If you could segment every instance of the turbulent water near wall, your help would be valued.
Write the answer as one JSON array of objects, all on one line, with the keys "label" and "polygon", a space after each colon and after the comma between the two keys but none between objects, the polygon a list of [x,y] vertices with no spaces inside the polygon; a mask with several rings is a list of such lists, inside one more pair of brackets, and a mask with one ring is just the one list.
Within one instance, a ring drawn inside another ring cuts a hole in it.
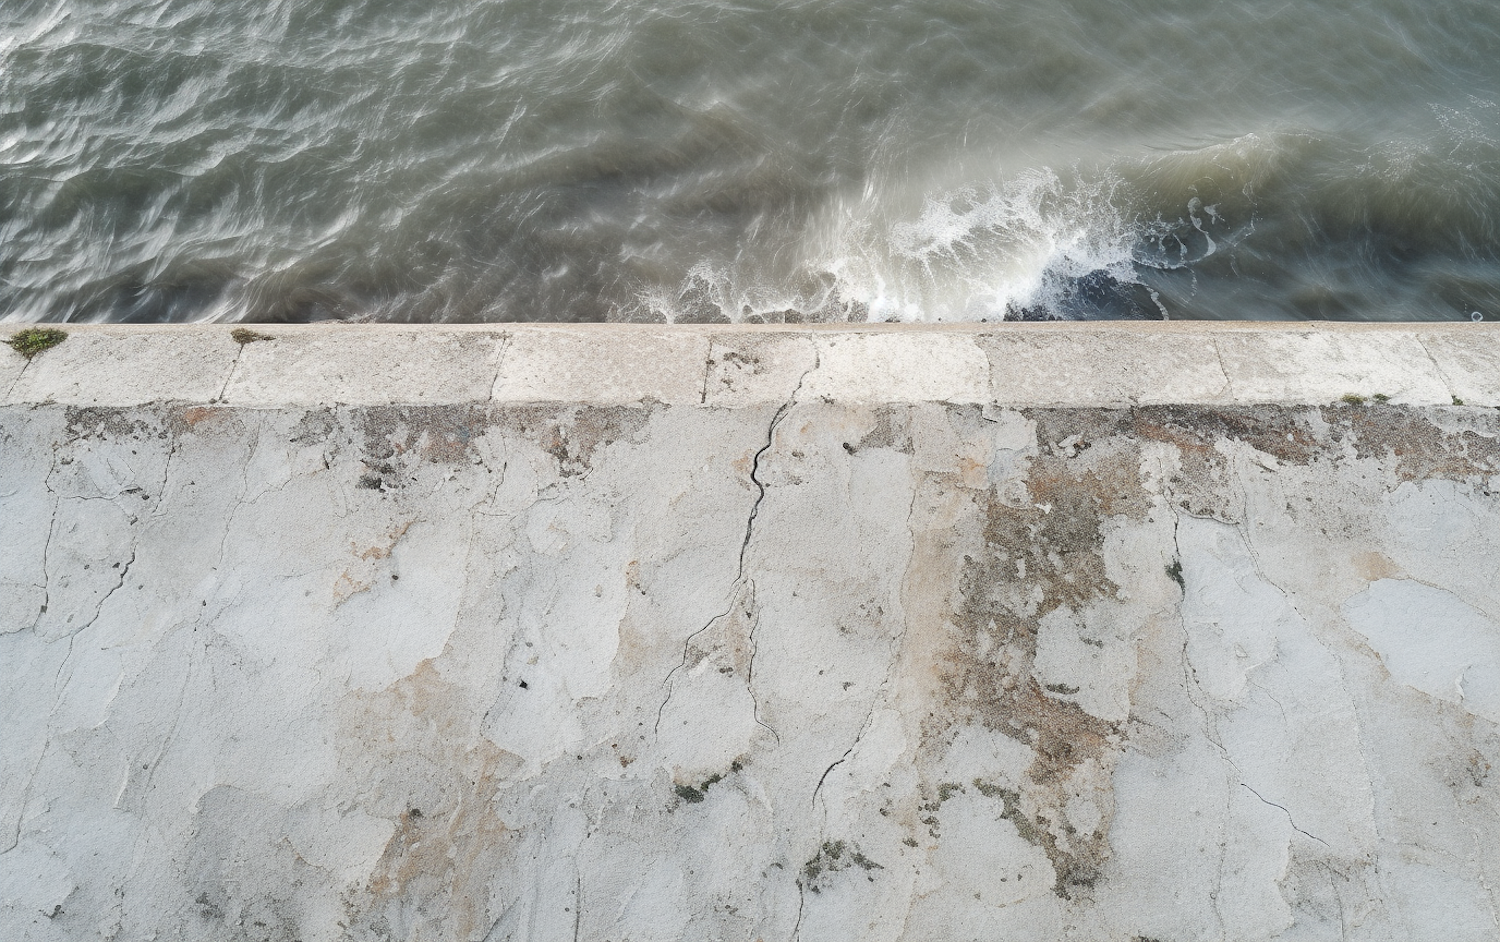
[{"label": "turbulent water near wall", "polygon": [[746,0],[6,0],[0,7],[0,318],[11,321],[947,320],[1128,317],[1385,320],[1500,318],[1500,4],[1490,0]]}]

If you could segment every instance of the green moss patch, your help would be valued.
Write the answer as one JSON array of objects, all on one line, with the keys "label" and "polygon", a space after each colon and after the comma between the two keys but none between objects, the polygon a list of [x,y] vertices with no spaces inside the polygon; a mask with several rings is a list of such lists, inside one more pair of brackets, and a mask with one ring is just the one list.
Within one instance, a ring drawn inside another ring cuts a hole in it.
[{"label": "green moss patch", "polygon": [[65,331],[53,328],[28,328],[18,332],[5,341],[17,352],[28,359],[63,342],[68,335]]}]

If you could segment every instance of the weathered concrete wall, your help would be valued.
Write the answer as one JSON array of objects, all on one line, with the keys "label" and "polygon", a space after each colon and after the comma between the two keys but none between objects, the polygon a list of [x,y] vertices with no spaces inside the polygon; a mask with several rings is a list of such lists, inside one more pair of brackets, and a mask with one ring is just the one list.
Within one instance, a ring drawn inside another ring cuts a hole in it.
[{"label": "weathered concrete wall", "polygon": [[81,330],[29,362],[0,348],[0,939],[878,940],[1496,939],[1500,923],[1500,333],[1484,328],[1130,326],[924,330],[278,328],[242,347],[222,328]]}]

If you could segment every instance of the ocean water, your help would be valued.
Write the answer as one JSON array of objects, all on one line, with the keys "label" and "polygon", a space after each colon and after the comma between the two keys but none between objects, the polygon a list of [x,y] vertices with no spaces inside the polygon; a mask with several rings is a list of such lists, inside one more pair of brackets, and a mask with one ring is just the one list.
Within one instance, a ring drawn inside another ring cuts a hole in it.
[{"label": "ocean water", "polygon": [[216,0],[4,0],[0,5],[0,319],[8,321],[886,321],[1127,318],[1461,320],[1500,318],[1500,2],[1492,0]]}]

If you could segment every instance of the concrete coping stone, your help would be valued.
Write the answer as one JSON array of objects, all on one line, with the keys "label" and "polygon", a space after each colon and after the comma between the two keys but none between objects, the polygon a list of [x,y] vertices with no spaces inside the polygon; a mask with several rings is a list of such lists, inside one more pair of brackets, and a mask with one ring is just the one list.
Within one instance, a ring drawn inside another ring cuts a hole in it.
[{"label": "concrete coping stone", "polygon": [[[1368,324],[1207,322],[1096,322],[1088,323],[920,325],[665,325],[593,324],[396,325],[392,324],[244,325],[257,336],[242,344],[233,334],[240,325],[61,325],[69,339],[29,360],[0,348],[0,405],[134,406],[154,402],[216,403],[254,408],[333,404],[368,405],[578,403],[615,405],[645,402],[733,409],[783,401],[917,402],[1034,407],[1107,407],[1178,404],[1328,404],[1353,396],[1409,405],[1500,406],[1500,324]],[[1,341],[26,325],[4,325]]]}]

